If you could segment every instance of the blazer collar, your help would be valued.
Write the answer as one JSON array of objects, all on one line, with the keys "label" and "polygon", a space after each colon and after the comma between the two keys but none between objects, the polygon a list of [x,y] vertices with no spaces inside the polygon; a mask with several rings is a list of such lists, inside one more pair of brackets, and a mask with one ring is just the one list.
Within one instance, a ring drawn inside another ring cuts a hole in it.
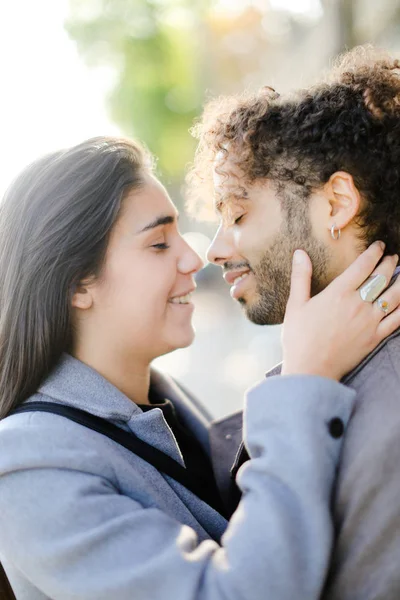
[{"label": "blazer collar", "polygon": [[[147,421],[151,418],[149,413],[143,413],[142,409],[133,402],[118,389],[95,370],[68,354],[63,354],[57,366],[39,388],[37,394],[31,397],[28,401],[46,400],[75,407],[111,421],[125,423],[131,427],[140,415]],[[183,423],[195,436],[201,444],[204,450],[209,454],[208,426],[211,421],[211,417],[200,403],[169,376],[151,367],[151,386],[161,398],[165,398],[171,401]]]},{"label": "blazer collar", "polygon": [[51,398],[51,401],[69,405],[84,410],[102,418],[127,422],[136,414],[141,414],[142,410],[119,390],[95,370],[77,359],[68,354],[63,354],[57,366],[40,386],[38,392],[43,395]]}]

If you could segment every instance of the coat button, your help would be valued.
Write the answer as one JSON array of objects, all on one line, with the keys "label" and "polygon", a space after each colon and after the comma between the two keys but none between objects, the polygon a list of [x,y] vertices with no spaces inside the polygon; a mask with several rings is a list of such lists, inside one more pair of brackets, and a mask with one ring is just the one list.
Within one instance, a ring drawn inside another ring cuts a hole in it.
[{"label": "coat button", "polygon": [[341,438],[344,432],[344,425],[342,419],[341,419],[337,417],[330,420],[328,426],[329,432],[332,437],[336,439]]}]

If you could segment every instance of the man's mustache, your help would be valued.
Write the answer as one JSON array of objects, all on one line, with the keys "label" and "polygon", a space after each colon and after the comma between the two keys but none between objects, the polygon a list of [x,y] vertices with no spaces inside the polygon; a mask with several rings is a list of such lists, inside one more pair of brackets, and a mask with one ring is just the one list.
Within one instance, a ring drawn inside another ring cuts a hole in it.
[{"label": "man's mustache", "polygon": [[230,262],[225,262],[223,265],[223,269],[224,273],[228,271],[244,269],[247,269],[252,270],[250,266],[247,262],[243,261],[241,262],[236,263]]}]

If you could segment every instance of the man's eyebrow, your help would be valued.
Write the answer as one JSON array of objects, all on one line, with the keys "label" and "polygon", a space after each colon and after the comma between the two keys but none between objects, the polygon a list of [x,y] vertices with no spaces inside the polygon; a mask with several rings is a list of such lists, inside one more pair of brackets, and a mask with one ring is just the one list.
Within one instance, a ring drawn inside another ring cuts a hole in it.
[{"label": "man's eyebrow", "polygon": [[247,192],[243,192],[239,193],[232,193],[226,194],[220,197],[215,203],[215,209],[220,215],[228,205],[232,203],[243,201],[248,201],[249,199]]},{"label": "man's eyebrow", "polygon": [[162,215],[156,218],[139,231],[137,233],[139,234],[150,230],[163,225],[172,224],[179,220],[179,216],[178,212],[175,216],[169,215]]}]

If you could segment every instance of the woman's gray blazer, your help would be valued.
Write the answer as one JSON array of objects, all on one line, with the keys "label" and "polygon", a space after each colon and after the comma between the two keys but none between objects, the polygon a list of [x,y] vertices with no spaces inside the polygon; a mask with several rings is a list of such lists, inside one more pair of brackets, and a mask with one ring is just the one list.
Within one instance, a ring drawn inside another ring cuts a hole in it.
[{"label": "woman's gray blazer", "polygon": [[[56,414],[27,413],[10,416],[0,423],[0,558],[19,600],[316,600],[322,588],[330,554],[332,531],[329,507],[333,480],[342,442],[339,429],[330,427],[333,418],[341,419],[346,428],[353,406],[355,392],[329,379],[307,376],[292,376],[267,379],[247,393],[244,415],[244,440],[251,459],[238,471],[238,484],[243,494],[238,508],[229,523],[218,513],[179,484],[110,439]],[[159,409],[144,412],[93,369],[66,354],[57,368],[30,400],[60,402],[91,412],[133,433],[184,464],[173,434]],[[208,452],[207,418],[174,381],[153,371],[152,384],[173,401],[182,418]]]}]

